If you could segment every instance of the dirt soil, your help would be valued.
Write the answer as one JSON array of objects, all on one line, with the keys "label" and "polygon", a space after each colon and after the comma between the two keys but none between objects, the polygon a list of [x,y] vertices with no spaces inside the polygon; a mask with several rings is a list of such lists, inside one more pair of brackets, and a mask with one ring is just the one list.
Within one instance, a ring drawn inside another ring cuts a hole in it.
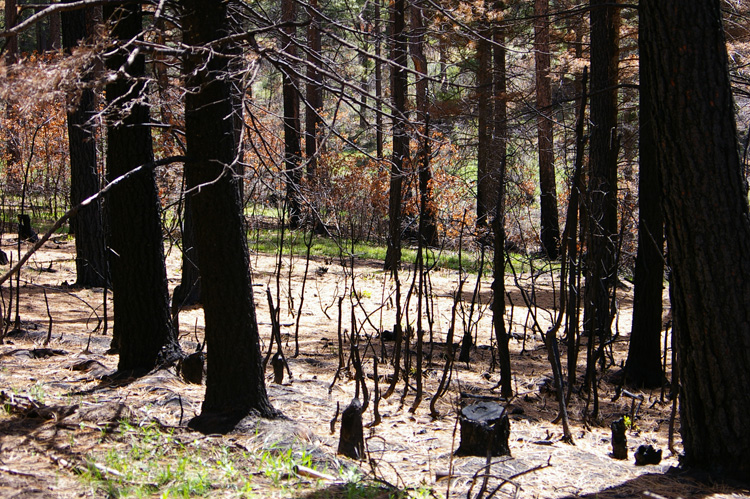
[{"label": "dirt soil", "polygon": [[[613,400],[616,375],[625,358],[632,302],[630,285],[621,290],[616,326],[619,337],[613,349],[615,364],[599,381],[600,419],[583,421],[587,403],[584,394],[573,394],[569,409],[575,446],[562,442],[562,426],[554,421],[558,413],[545,348],[532,323],[535,313],[545,331],[550,324],[553,291],[548,278],[524,274],[520,283],[536,296],[537,309],[528,311],[511,276],[505,282],[510,295],[506,318],[513,323],[511,345],[515,398],[504,403],[510,414],[510,457],[494,458],[489,472],[482,471],[486,458],[453,456],[459,442],[456,413],[464,394],[498,398],[499,371],[492,367],[490,293],[490,279],[480,281],[478,304],[470,304],[477,277],[468,274],[455,330],[462,331],[468,322],[476,325],[476,344],[468,364],[456,361],[450,391],[437,402],[438,418],[430,417],[430,399],[440,380],[453,299],[460,277],[457,271],[435,270],[431,274],[434,319],[432,361],[425,360],[423,380],[425,396],[413,412],[415,380],[405,396],[402,381],[392,396],[379,402],[381,424],[364,429],[369,459],[358,464],[336,456],[338,429],[332,435],[330,422],[339,403],[344,408],[354,396],[355,382],[346,369],[333,383],[338,364],[338,303],[342,303],[343,330],[351,332],[352,302],[371,395],[374,387],[372,354],[381,355],[380,331],[393,329],[395,285],[378,262],[354,261],[354,287],[362,305],[352,299],[351,272],[337,261],[316,258],[310,262],[299,326],[299,355],[294,358],[294,337],[305,259],[283,257],[279,290],[282,332],[292,377],[274,385],[269,365],[267,383],[272,404],[290,419],[283,424],[257,422],[248,430],[208,438],[187,429],[186,422],[200,411],[204,387],[185,383],[172,367],[122,385],[102,382],[101,377],[116,370],[117,357],[107,353],[111,336],[111,293],[108,297],[108,330],[103,332],[103,289],[73,289],[67,285],[74,282],[74,242],[63,237],[35,254],[21,274],[20,330],[9,335],[0,347],[0,387],[6,411],[0,411],[0,497],[98,497],[104,494],[80,479],[80,470],[89,455],[120,448],[117,440],[101,437],[119,419],[157,423],[187,441],[210,445],[231,445],[254,450],[282,445],[305,446],[333,469],[343,463],[357,464],[364,474],[415,491],[425,487],[436,496],[472,497],[481,489],[483,472],[488,476],[487,492],[499,487],[495,497],[667,497],[750,497],[747,488],[705,482],[676,469],[679,460],[667,448],[671,404],[660,390],[634,392],[642,401],[625,396]],[[262,347],[266,353],[271,329],[266,287],[277,300],[276,256],[253,254],[251,260]],[[196,308],[180,313],[181,344],[187,354],[203,339],[202,309]],[[634,415],[635,427],[628,432],[628,460],[612,459],[610,422],[626,414]],[[645,443],[662,450],[663,458],[659,465],[635,466],[633,452]],[[179,256],[176,248],[168,256],[170,292],[179,282]],[[256,492],[258,497],[327,497],[311,489],[304,492]],[[379,364],[380,390],[384,393],[392,365]],[[414,276],[406,269],[400,274],[404,297]],[[416,297],[411,296],[408,322],[416,325]],[[6,253],[15,250],[15,243],[6,236],[2,243]],[[3,286],[3,308],[9,304],[8,283]],[[363,420],[373,422],[373,398]],[[216,496],[233,497],[233,493],[216,491]],[[393,343],[384,343],[389,356]]]}]

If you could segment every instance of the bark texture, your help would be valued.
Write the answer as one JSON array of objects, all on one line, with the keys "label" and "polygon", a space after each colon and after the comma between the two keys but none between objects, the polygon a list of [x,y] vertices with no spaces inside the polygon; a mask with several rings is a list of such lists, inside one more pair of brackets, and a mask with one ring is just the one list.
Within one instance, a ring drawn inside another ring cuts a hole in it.
[{"label": "bark texture", "polygon": [[654,115],[657,152],[661,173],[666,232],[670,258],[674,329],[679,360],[681,430],[687,463],[731,474],[746,479],[750,474],[750,400],[746,393],[750,382],[750,217],[744,182],[742,178],[719,0],[643,0],[641,4],[643,48],[641,56],[649,59],[649,70],[644,76],[650,87]]},{"label": "bark texture", "polygon": [[[618,34],[619,17],[618,8],[606,0],[591,0],[591,91],[589,176],[587,201],[588,227],[587,248],[588,252],[586,282],[584,294],[584,330],[591,343],[597,336],[602,344],[611,334],[610,293],[616,279],[615,259],[617,226],[617,163],[618,145],[617,126]],[[593,367],[590,356],[589,363],[590,374]]]},{"label": "bark texture", "polygon": [[477,151],[477,226],[486,228],[492,219],[497,199],[497,187],[491,167],[493,154],[491,141],[492,137],[492,84],[493,80],[492,67],[492,53],[491,32],[487,21],[483,20],[476,46],[476,55],[478,62],[476,75],[477,87],[477,138],[478,142]]},{"label": "bark texture", "polygon": [[[188,160],[185,166],[188,189],[193,189],[193,217],[199,266],[202,279],[202,296],[206,323],[207,365],[206,391],[201,414],[189,423],[192,427],[205,432],[228,432],[243,417],[254,411],[264,416],[276,415],[268,398],[261,365],[261,357],[248,254],[237,181],[233,173],[237,150],[231,117],[232,107],[230,83],[226,75],[229,62],[224,46],[213,45],[211,51],[194,50],[185,60],[188,92],[186,96],[186,135]],[[226,3],[222,1],[182,0],[185,44],[200,47],[226,35],[227,18]]]},{"label": "bark texture", "polygon": [[316,175],[318,156],[318,134],[322,121],[319,114],[323,105],[322,94],[323,81],[320,69],[322,65],[321,55],[322,43],[320,30],[321,18],[316,0],[311,0],[307,7],[310,23],[307,29],[307,41],[309,49],[307,57],[307,74],[305,111],[305,148],[308,180],[314,180]]},{"label": "bark texture", "polygon": [[[302,177],[301,162],[299,99],[299,79],[292,60],[297,58],[297,51],[293,39],[295,35],[296,26],[290,25],[282,28],[282,35],[283,51],[289,59],[287,63],[282,66],[282,85],[284,121],[284,142],[285,146],[284,161],[284,167],[286,187],[286,199],[290,227],[298,227],[301,220],[301,195],[300,186]],[[292,24],[296,19],[296,4],[294,0],[282,0],[281,4],[282,16],[282,22]]]},{"label": "bark texture", "polygon": [[[120,353],[118,371],[150,371],[157,363],[175,361],[181,354],[176,335],[171,322],[160,218],[160,205],[153,170],[145,169],[126,183],[111,192],[107,200],[107,210],[109,225],[109,260],[114,298],[114,313],[115,319],[113,345]],[[111,71],[126,70],[116,80],[106,86],[108,110],[107,117],[107,177],[109,181],[153,160],[153,156],[148,105],[144,104],[146,90],[144,80],[145,58],[142,54],[132,57],[128,50],[120,48],[105,62]],[[104,9],[105,18],[111,23],[111,37],[120,40],[130,40],[139,36],[142,28],[141,6],[129,4],[121,7],[108,7]]]},{"label": "bark texture", "polygon": [[557,200],[553,144],[553,122],[550,116],[552,109],[550,73],[550,20],[548,16],[549,6],[549,0],[535,0],[534,7],[534,30],[535,34],[534,43],[536,87],[539,172],[541,238],[542,248],[549,259],[556,259],[559,253],[560,235],[557,208]]},{"label": "bark texture", "polygon": [[494,277],[492,286],[493,294],[492,308],[495,333],[498,349],[498,359],[501,375],[501,396],[508,398],[512,396],[512,373],[509,346],[509,337],[505,322],[505,285],[504,281],[505,269],[505,216],[505,177],[507,150],[507,97],[505,33],[501,26],[495,25],[492,30],[493,42],[493,91],[495,103],[493,107],[493,146],[494,154],[492,160],[498,181],[497,201],[493,223],[494,243],[493,261]]},{"label": "bark texture", "polygon": [[424,137],[420,141],[417,162],[419,166],[419,179],[418,179],[420,199],[420,217],[419,236],[423,245],[434,247],[437,243],[437,225],[434,207],[432,184],[432,171],[430,163],[431,154],[428,106],[428,67],[424,49],[426,28],[421,4],[416,3],[411,6],[411,56],[417,76],[415,97],[417,110],[417,119]]},{"label": "bark texture", "polygon": [[406,0],[394,0],[392,9],[393,28],[392,69],[393,127],[393,148],[391,166],[389,194],[389,232],[385,263],[385,270],[394,270],[401,264],[401,245],[402,197],[403,173],[404,163],[408,154],[409,140],[406,130],[407,56],[405,25]]},{"label": "bark texture", "polygon": [[[76,102],[69,102],[70,109],[67,114],[67,124],[70,159],[71,177],[70,196],[71,206],[75,206],[88,197],[96,193],[100,188],[99,173],[97,167],[96,142],[92,120],[97,111],[95,95],[93,89],[83,88]],[[107,284],[109,275],[105,255],[105,232],[101,201],[97,201],[82,209],[70,222],[71,232],[75,235],[76,255],[76,285],[83,287],[100,287]],[[85,9],[62,13],[62,33],[63,47],[69,51],[90,35],[87,28]],[[84,74],[84,80],[88,79]]]},{"label": "bark texture", "polygon": [[[654,136],[654,118],[648,79],[641,77],[640,86],[639,118],[640,124],[639,155],[639,208],[638,247],[635,264],[633,318],[626,369],[626,377],[629,384],[639,387],[660,387],[664,380],[661,359],[662,297],[664,274],[664,256],[663,252],[664,240],[663,217],[661,205],[661,189]],[[648,66],[651,62],[648,58],[640,58],[640,69],[641,75],[649,74],[650,70]],[[642,36],[639,43],[644,41]]]}]

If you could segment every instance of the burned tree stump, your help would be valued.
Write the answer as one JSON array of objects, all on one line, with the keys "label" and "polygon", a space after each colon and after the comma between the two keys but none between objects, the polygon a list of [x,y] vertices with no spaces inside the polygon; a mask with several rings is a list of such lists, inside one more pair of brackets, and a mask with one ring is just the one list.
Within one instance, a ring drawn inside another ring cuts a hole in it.
[{"label": "burned tree stump", "polygon": [[639,466],[650,465],[656,465],[660,464],[662,457],[662,449],[656,449],[651,445],[640,445],[635,454],[635,464]]},{"label": "burned tree stump", "polygon": [[362,414],[361,404],[357,398],[353,398],[351,402],[344,410],[341,416],[341,427],[339,444],[337,453],[355,459],[360,460],[365,459]]},{"label": "burned tree stump", "polygon": [[627,428],[623,417],[611,423],[612,439],[612,458],[623,460],[627,459],[627,443],[626,430]]},{"label": "burned tree stump", "polygon": [[498,403],[490,401],[481,401],[462,408],[460,416],[460,434],[461,440],[460,445],[456,453],[457,455],[486,457],[488,454],[494,456],[511,455],[508,443],[510,428],[508,416],[503,406]]},{"label": "burned tree stump", "polygon": [[180,374],[185,382],[195,384],[202,384],[203,380],[205,360],[205,355],[199,347],[199,350],[187,356],[178,363]]}]

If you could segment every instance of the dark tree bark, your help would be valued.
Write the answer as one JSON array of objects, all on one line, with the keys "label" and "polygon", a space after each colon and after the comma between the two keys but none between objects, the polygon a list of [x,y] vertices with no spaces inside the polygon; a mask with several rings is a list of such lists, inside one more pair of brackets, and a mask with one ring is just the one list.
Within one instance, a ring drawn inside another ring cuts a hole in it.
[{"label": "dark tree bark", "polygon": [[[664,273],[664,256],[663,252],[664,240],[663,217],[661,205],[661,191],[654,135],[654,118],[648,79],[641,77],[639,100],[639,122],[640,126],[639,153],[639,208],[638,247],[635,264],[634,278],[635,284],[634,289],[633,320],[625,372],[627,383],[639,387],[660,387],[664,381],[661,359],[662,303],[662,296]],[[640,58],[640,75],[648,75],[650,70],[647,65],[652,62],[647,58]],[[639,43],[644,42],[641,36]]]},{"label": "dark tree bark", "polygon": [[[21,153],[19,141],[15,136],[11,135],[8,141],[4,146],[7,166],[10,166],[21,161]],[[4,12],[5,30],[10,29],[16,26],[18,19],[17,0],[5,0]],[[6,67],[16,63],[18,58],[18,36],[12,36],[7,39],[4,49],[4,56]],[[15,120],[13,105],[5,105],[5,118],[11,120]]]},{"label": "dark tree bark", "polygon": [[495,456],[510,455],[510,449],[508,443],[510,432],[510,425],[508,415],[504,407],[499,403],[492,401],[481,401],[467,406],[462,409],[459,416],[460,424],[460,446],[456,451],[456,455],[463,456]]},{"label": "dark tree bark", "polygon": [[[200,272],[202,277],[202,294],[206,324],[207,364],[206,391],[201,415],[191,421],[190,426],[204,432],[228,432],[245,416],[254,411],[263,416],[277,415],[268,398],[262,370],[258,328],[256,319],[247,245],[236,177],[233,173],[237,151],[233,129],[230,81],[226,77],[229,64],[226,47],[213,45],[211,51],[193,51],[184,61],[187,87],[186,102],[186,136],[188,161],[185,166],[188,189],[192,189],[193,215]],[[226,3],[220,0],[183,0],[182,18],[185,43],[196,48],[228,35]]]},{"label": "dark tree bark", "polygon": [[568,383],[568,393],[571,393],[577,377],[577,370],[580,306],[579,294],[580,282],[580,273],[578,251],[579,235],[578,237],[579,218],[585,222],[586,213],[585,204],[581,201],[586,195],[583,176],[583,166],[584,160],[586,107],[588,96],[587,86],[588,82],[588,68],[585,66],[577,85],[581,92],[577,104],[576,129],[576,144],[573,176],[570,183],[571,184],[566,221],[566,226],[562,248],[566,253],[568,272],[567,280],[566,319]]},{"label": "dark tree bark", "polygon": [[414,3],[411,7],[411,56],[416,74],[416,96],[417,120],[422,127],[422,132],[426,136],[419,142],[422,146],[419,151],[417,161],[419,166],[420,220],[420,237],[423,245],[434,247],[437,243],[437,228],[432,191],[432,170],[430,164],[430,147],[428,105],[427,95],[428,87],[428,74],[427,59],[424,52],[425,34],[425,29],[422,6]]},{"label": "dark tree bark", "polygon": [[496,169],[498,178],[497,204],[493,221],[494,245],[494,254],[493,259],[494,269],[492,313],[496,339],[498,346],[498,360],[500,367],[502,397],[512,397],[512,374],[509,347],[509,337],[505,322],[505,285],[504,281],[505,257],[505,232],[504,228],[505,200],[505,177],[507,150],[507,98],[505,36],[504,29],[496,24],[493,28],[493,92],[495,100],[493,118],[493,161],[497,163]]},{"label": "dark tree bark", "polygon": [[384,140],[383,133],[383,125],[382,121],[383,115],[382,110],[382,99],[383,95],[382,84],[382,67],[381,56],[382,44],[381,21],[381,0],[375,0],[374,5],[374,22],[375,46],[374,48],[376,57],[374,62],[375,66],[375,92],[376,100],[375,104],[376,120],[376,154],[378,159],[382,160],[384,156],[383,149],[383,144]]},{"label": "dark tree bark", "polygon": [[[7,30],[16,26],[17,22],[18,13],[16,0],[5,0],[4,11],[5,29]],[[5,60],[8,65],[13,64],[17,62],[18,52],[18,40],[17,36],[12,36],[7,39],[7,43],[5,47]]]},{"label": "dark tree bark", "polygon": [[[590,344],[598,337],[601,344],[611,336],[610,293],[616,279],[615,261],[617,225],[617,160],[618,148],[617,125],[618,39],[619,9],[607,0],[591,0],[591,89],[589,178],[587,203],[588,219],[587,248],[588,252],[586,282],[584,294],[584,331]],[[593,360],[590,360],[588,382],[593,374]]]},{"label": "dark tree bark", "polygon": [[[153,170],[145,169],[118,189],[113,190],[106,201],[109,226],[109,259],[114,299],[114,315],[115,319],[113,345],[120,353],[118,371],[150,371],[159,362],[169,363],[181,356],[179,344],[171,322],[160,218],[160,205]],[[106,86],[107,105],[107,177],[110,181],[139,166],[153,161],[151,134],[149,126],[149,108],[144,102],[146,89],[144,80],[145,58],[121,48],[105,61],[109,70],[116,71],[123,69],[124,73]],[[121,7],[105,7],[104,14],[111,24],[111,36],[118,40],[131,40],[141,34],[142,20],[140,5],[129,4]]]},{"label": "dark tree bark", "polygon": [[535,36],[534,41],[536,87],[539,173],[540,184],[540,206],[541,240],[542,248],[549,259],[556,259],[559,253],[560,233],[558,218],[556,184],[554,164],[553,137],[553,122],[550,116],[552,111],[551,106],[550,55],[549,0],[535,0],[534,7],[535,20],[534,25]]},{"label": "dark tree bark", "polygon": [[750,473],[750,399],[747,395],[750,378],[750,216],[739,155],[721,12],[720,0],[642,0],[641,5],[642,56],[648,59],[647,79],[653,108],[658,163],[661,174],[666,233],[671,271],[671,289],[674,330],[679,361],[681,430],[685,454],[684,463],[727,473],[746,480]]},{"label": "dark tree bark", "polygon": [[487,21],[483,19],[477,42],[476,56],[478,61],[476,74],[477,90],[477,132],[478,136],[477,161],[477,226],[486,228],[490,222],[496,204],[497,194],[497,187],[491,167],[492,146],[491,142],[492,110],[492,52],[491,33]]},{"label": "dark tree bark", "polygon": [[305,112],[305,149],[307,165],[307,177],[312,180],[316,177],[318,148],[318,138],[319,128],[322,122],[319,114],[322,110],[322,76],[320,71],[321,65],[321,50],[320,15],[318,8],[317,0],[311,0],[307,7],[310,23],[307,29],[308,56]]},{"label": "dark tree bark", "polygon": [[[292,61],[297,55],[296,47],[292,41],[295,35],[296,26],[291,25],[282,27],[282,50],[288,56],[288,60],[282,67],[282,83],[284,122],[284,142],[285,146],[284,159],[284,170],[286,186],[286,200],[290,227],[298,227],[301,219],[301,199],[300,185],[302,176],[301,163],[299,100],[299,80]],[[296,19],[296,2],[292,0],[281,0],[282,23],[293,23]]]},{"label": "dark tree bark", "polygon": [[186,195],[183,202],[182,215],[182,228],[181,232],[182,256],[181,281],[174,289],[172,300],[172,313],[175,317],[181,308],[201,303],[201,282],[197,256],[195,227],[193,220],[192,196]]},{"label": "dark tree bark", "polygon": [[392,40],[392,87],[393,109],[392,117],[393,123],[393,148],[391,166],[389,193],[389,231],[387,248],[384,266],[386,270],[395,270],[401,263],[401,251],[402,191],[404,162],[408,153],[409,139],[406,130],[407,58],[407,45],[405,30],[405,0],[394,0],[392,10],[393,27]]},{"label": "dark tree bark", "polygon": [[[93,119],[97,111],[94,91],[90,88],[84,88],[76,101],[69,103],[69,110],[67,114],[67,123],[71,170],[70,202],[73,207],[100,190],[100,182],[97,167],[96,144]],[[85,287],[100,287],[106,285],[109,277],[105,253],[105,232],[101,201],[97,201],[79,211],[70,221],[71,233],[75,234],[76,256],[76,286]],[[63,26],[62,35],[64,48],[69,51],[90,35],[87,28],[85,9],[62,13]]]}]

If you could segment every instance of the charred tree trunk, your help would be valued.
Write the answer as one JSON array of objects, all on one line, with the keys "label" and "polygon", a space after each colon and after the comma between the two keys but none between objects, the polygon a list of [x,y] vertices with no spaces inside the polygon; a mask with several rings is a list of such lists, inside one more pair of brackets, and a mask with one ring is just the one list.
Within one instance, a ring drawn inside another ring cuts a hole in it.
[{"label": "charred tree trunk", "polygon": [[534,25],[535,37],[534,42],[536,86],[539,172],[540,185],[541,231],[541,238],[542,248],[549,259],[556,259],[559,253],[560,235],[557,208],[557,201],[553,143],[553,122],[550,117],[552,110],[550,72],[550,37],[549,0],[535,0],[534,7]]},{"label": "charred tree trunk", "polygon": [[661,174],[666,233],[671,271],[671,295],[680,380],[680,416],[685,464],[703,467],[745,479],[750,475],[750,462],[747,458],[750,447],[750,399],[747,395],[750,377],[750,216],[738,149],[720,1],[643,0],[641,4],[643,48],[641,56],[648,59],[647,81],[653,107],[658,163]]},{"label": "charred tree trunk", "polygon": [[[236,176],[232,172],[236,161],[237,147],[233,131],[231,90],[227,75],[229,60],[226,46],[213,44],[211,51],[192,51],[185,60],[186,87],[186,135],[188,160],[185,165],[188,189],[203,186],[193,194],[193,211],[206,325],[207,363],[206,390],[201,415],[191,420],[190,426],[200,431],[225,433],[233,428],[237,422],[252,411],[266,417],[277,415],[268,398],[261,366],[262,362],[249,265],[249,258]],[[201,47],[228,35],[226,2],[220,1],[182,0],[184,41],[189,46]]]},{"label": "charred tree trunk", "polygon": [[[299,94],[299,81],[293,61],[298,54],[293,39],[295,35],[296,27],[292,25],[287,25],[282,28],[282,35],[283,51],[288,59],[282,67],[284,127],[284,142],[285,146],[284,161],[284,167],[286,186],[286,199],[289,217],[289,226],[295,228],[299,226],[301,219],[301,181],[302,175],[300,137]],[[282,0],[282,22],[292,24],[296,19],[296,4],[294,0]]]},{"label": "charred tree trunk", "polygon": [[358,399],[355,397],[342,413],[341,423],[340,438],[337,453],[356,460],[364,460],[365,454],[362,413],[362,406]]},{"label": "charred tree trunk", "polygon": [[381,15],[381,0],[374,0],[374,23],[375,45],[374,49],[376,57],[374,62],[375,66],[375,93],[376,99],[375,103],[376,123],[376,155],[379,161],[384,158],[383,145],[384,140],[383,133],[383,125],[382,100],[383,96],[382,83],[382,64],[381,60],[382,40]]},{"label": "charred tree trunk", "polygon": [[489,226],[496,203],[497,190],[491,166],[492,146],[491,142],[492,110],[492,53],[491,32],[488,23],[485,19],[477,41],[477,54],[478,64],[476,77],[477,85],[477,131],[478,137],[477,160],[477,228],[485,228]]},{"label": "charred tree trunk", "polygon": [[[120,353],[118,371],[145,373],[161,362],[175,361],[181,354],[176,334],[171,322],[164,255],[163,250],[159,200],[153,170],[145,169],[126,184],[112,191],[107,201],[109,233],[109,266],[111,272],[115,319],[113,345]],[[107,105],[107,177],[110,181],[137,167],[153,161],[153,155],[148,105],[143,103],[146,90],[145,78],[145,56],[133,53],[124,48],[119,48],[105,62],[111,71],[123,70],[114,81],[106,85]],[[111,24],[111,36],[119,40],[128,41],[140,36],[142,28],[141,5],[128,4],[120,7],[105,7],[104,14]]]},{"label": "charred tree trunk", "polygon": [[319,128],[322,122],[319,114],[323,104],[322,99],[321,50],[320,15],[318,8],[317,0],[311,0],[307,7],[310,23],[307,29],[308,56],[306,94],[305,135],[305,147],[307,166],[307,175],[310,180],[315,179],[317,167],[318,143]]},{"label": "charred tree trunk", "polygon": [[417,162],[420,166],[419,173],[420,215],[419,236],[423,245],[434,247],[437,243],[437,226],[432,193],[432,170],[430,164],[430,137],[427,92],[428,88],[428,74],[427,59],[424,52],[425,28],[421,4],[413,4],[411,8],[412,41],[411,46],[411,54],[416,74],[416,104],[418,116],[417,121],[421,124],[424,137],[420,142],[423,146],[418,153]]},{"label": "charred tree trunk", "polygon": [[403,186],[404,161],[408,154],[409,140],[406,128],[407,59],[407,45],[405,30],[405,0],[394,0],[392,13],[393,21],[392,73],[393,123],[393,149],[391,165],[389,196],[389,231],[387,249],[384,266],[386,270],[393,270],[400,266],[401,258],[402,184]]},{"label": "charred tree trunk", "polygon": [[196,247],[196,240],[195,228],[193,220],[193,203],[191,195],[186,195],[183,202],[182,225],[182,235],[181,239],[182,249],[182,259],[181,280],[180,284],[175,287],[172,299],[172,314],[176,317],[181,308],[194,305],[201,302],[201,289],[200,272],[198,266],[198,259]]},{"label": "charred tree trunk", "polygon": [[[611,335],[610,295],[617,278],[615,264],[617,224],[617,158],[618,152],[617,107],[618,55],[617,39],[619,20],[618,7],[605,0],[591,0],[591,74],[590,151],[587,207],[588,215],[588,231],[587,246],[588,250],[586,284],[584,293],[584,331],[591,345],[597,338],[601,344],[607,341]],[[597,359],[592,355],[589,360],[587,383],[591,383],[595,368],[594,364]]]},{"label": "charred tree trunk", "polygon": [[460,414],[460,445],[456,452],[457,455],[481,456],[479,457],[510,455],[510,451],[508,443],[510,428],[509,418],[503,406],[496,402],[488,401],[483,401],[464,407]]},{"label": "charred tree trunk", "polygon": [[[662,304],[662,295],[664,275],[664,257],[663,250],[664,242],[663,217],[661,205],[661,190],[654,136],[654,118],[648,79],[642,78],[640,82],[639,119],[640,123],[639,178],[639,208],[638,247],[635,265],[634,279],[633,320],[626,369],[626,379],[628,383],[640,387],[644,386],[652,388],[661,386],[664,381],[661,360]],[[647,58],[639,58],[641,75],[649,74],[648,64],[652,62]],[[639,37],[639,44],[644,41]]]},{"label": "charred tree trunk", "polygon": [[[9,30],[17,25],[18,15],[17,0],[5,0],[4,5],[4,10],[5,30]],[[10,65],[17,62],[18,52],[18,39],[16,35],[8,37],[4,55],[6,64]]]},{"label": "charred tree trunk", "polygon": [[[72,207],[99,191],[100,183],[97,161],[93,119],[97,111],[95,94],[91,88],[83,88],[76,103],[70,102],[67,117],[67,123],[71,170],[70,201]],[[75,235],[76,253],[76,286],[85,287],[101,287],[107,284],[109,277],[105,253],[105,231],[101,202],[97,201],[79,211],[77,215],[70,221],[71,232]],[[90,36],[87,27],[85,9],[62,13],[63,25],[62,33],[63,45],[66,51],[72,50],[77,44]],[[93,68],[85,68],[83,79],[88,80],[87,74]]]},{"label": "charred tree trunk", "polygon": [[507,98],[505,36],[504,29],[496,24],[493,28],[493,91],[495,98],[493,118],[493,169],[497,171],[498,185],[497,202],[493,221],[494,247],[493,267],[494,271],[492,312],[496,339],[498,347],[498,359],[501,377],[501,393],[503,397],[511,397],[513,393],[511,378],[512,374],[509,347],[509,336],[505,322],[505,232],[504,227],[505,217],[505,176],[507,152]]}]

